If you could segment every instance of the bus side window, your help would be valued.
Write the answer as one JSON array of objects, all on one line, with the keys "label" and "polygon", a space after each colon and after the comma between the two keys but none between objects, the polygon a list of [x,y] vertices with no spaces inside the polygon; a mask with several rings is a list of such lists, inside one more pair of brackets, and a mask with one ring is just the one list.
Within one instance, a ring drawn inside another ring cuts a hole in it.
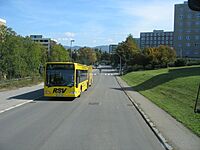
[{"label": "bus side window", "polygon": [[76,88],[78,88],[78,84],[80,83],[80,71],[78,70],[76,70]]}]

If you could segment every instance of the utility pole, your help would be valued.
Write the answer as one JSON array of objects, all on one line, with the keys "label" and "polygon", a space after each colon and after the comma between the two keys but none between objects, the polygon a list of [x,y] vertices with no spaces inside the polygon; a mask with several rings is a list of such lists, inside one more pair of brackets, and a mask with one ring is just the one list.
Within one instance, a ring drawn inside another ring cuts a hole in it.
[{"label": "utility pole", "polygon": [[72,39],[71,41],[70,39],[70,48],[71,54],[71,58],[73,61],[72,56],[72,43],[76,41]]},{"label": "utility pole", "polygon": [[121,76],[122,70],[122,65],[121,56],[117,53],[114,54],[118,54],[117,55],[120,59],[120,68],[119,73]]}]

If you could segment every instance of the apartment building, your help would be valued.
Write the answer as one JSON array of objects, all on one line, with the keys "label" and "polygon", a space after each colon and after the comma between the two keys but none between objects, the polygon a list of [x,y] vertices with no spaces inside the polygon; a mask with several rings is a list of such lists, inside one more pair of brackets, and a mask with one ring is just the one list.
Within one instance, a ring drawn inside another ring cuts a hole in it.
[{"label": "apartment building", "polygon": [[153,30],[153,32],[141,32],[140,35],[140,48],[143,49],[146,47],[157,47],[161,45],[164,45],[172,47],[174,46],[173,43],[174,33],[172,31],[166,32],[163,31],[165,30]]},{"label": "apartment building", "polygon": [[189,3],[185,2],[181,4],[175,4],[174,23],[174,47],[176,51],[178,57],[179,57],[200,58],[200,12],[191,10],[188,6],[188,4]]}]

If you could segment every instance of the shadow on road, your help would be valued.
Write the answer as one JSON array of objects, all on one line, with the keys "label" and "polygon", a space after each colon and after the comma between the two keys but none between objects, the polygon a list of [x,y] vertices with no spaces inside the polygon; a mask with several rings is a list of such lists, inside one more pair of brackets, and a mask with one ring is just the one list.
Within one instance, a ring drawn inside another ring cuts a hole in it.
[{"label": "shadow on road", "polygon": [[51,102],[60,101],[72,101],[76,99],[72,97],[47,97],[41,96],[43,97],[40,97],[34,100],[35,101],[46,101],[50,102],[53,101]]},{"label": "shadow on road", "polygon": [[17,100],[15,99],[20,100],[33,100],[41,96],[42,98],[43,94],[43,89],[40,89],[33,91],[18,95],[17,96],[9,97],[8,100]]},{"label": "shadow on road", "polygon": [[43,95],[44,91],[43,88],[41,89],[29,92],[15,96],[11,97],[10,97],[6,100],[27,100],[42,101],[72,101],[76,98],[59,97],[44,97]]},{"label": "shadow on road", "polygon": [[133,88],[131,87],[123,87],[123,89],[121,88],[110,88],[112,89],[121,91],[125,90],[126,91],[133,91]]}]

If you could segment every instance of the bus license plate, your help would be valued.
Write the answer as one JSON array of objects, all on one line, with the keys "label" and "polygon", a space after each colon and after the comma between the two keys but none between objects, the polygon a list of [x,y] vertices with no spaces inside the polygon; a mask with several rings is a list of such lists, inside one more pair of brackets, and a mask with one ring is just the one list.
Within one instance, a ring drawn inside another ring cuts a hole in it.
[{"label": "bus license plate", "polygon": [[56,96],[63,97],[63,94],[61,93],[57,93]]}]

